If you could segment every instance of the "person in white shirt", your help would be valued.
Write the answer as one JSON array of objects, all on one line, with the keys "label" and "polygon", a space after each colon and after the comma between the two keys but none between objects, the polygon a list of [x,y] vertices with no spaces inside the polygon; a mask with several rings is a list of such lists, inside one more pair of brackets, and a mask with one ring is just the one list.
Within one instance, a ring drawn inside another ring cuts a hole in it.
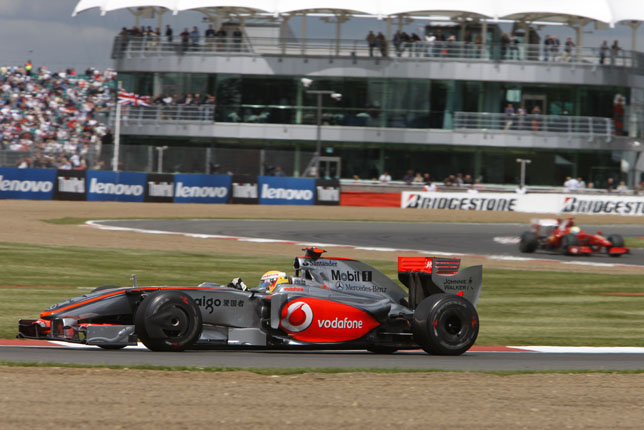
[{"label": "person in white shirt", "polygon": [[390,175],[389,175],[387,171],[380,175],[379,180],[381,182],[386,183],[391,181],[392,179]]}]

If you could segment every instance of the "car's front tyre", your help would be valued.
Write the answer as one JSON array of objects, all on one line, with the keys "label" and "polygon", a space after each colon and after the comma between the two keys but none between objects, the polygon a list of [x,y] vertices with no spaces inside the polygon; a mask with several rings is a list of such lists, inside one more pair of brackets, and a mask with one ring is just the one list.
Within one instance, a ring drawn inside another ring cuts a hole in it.
[{"label": "car's front tyre", "polygon": [[519,250],[524,253],[532,253],[536,250],[538,246],[538,242],[536,234],[530,231],[526,231],[521,234],[519,245]]},{"label": "car's front tyre", "polygon": [[152,351],[183,351],[199,339],[202,329],[202,319],[200,310],[191,297],[185,293],[178,291],[158,291],[145,298],[138,307],[135,316],[135,330],[142,343]]}]

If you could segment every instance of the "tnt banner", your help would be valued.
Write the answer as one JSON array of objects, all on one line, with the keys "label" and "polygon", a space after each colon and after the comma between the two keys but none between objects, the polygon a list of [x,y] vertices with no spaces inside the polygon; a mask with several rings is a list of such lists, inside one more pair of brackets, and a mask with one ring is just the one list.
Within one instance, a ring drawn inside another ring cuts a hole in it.
[{"label": "tnt banner", "polygon": [[174,202],[174,175],[170,174],[148,174],[146,182],[146,192],[144,200],[146,202]]},{"label": "tnt banner", "polygon": [[83,170],[57,170],[56,185],[54,189],[53,199],[58,200],[73,200],[86,201],[86,172]]},{"label": "tnt banner", "polygon": [[219,175],[187,174],[175,174],[175,183],[174,202],[179,203],[227,203],[229,196],[231,184],[231,176],[223,174]]},{"label": "tnt banner", "polygon": [[258,183],[257,176],[245,175],[233,175],[232,179],[230,203],[241,204],[259,204],[258,189]]},{"label": "tnt banner", "polygon": [[87,171],[86,177],[87,183],[87,201],[109,201],[132,202],[144,202],[146,180],[147,176],[145,173],[129,172],[97,171]]},{"label": "tnt banner", "polygon": [[258,176],[259,192],[259,204],[288,205],[313,205],[314,201],[315,179],[309,178],[292,178],[264,176]]},{"label": "tnt banner", "polygon": [[331,180],[327,180],[317,179],[315,184],[316,186],[315,205],[340,205],[340,181],[337,179]]},{"label": "tnt banner", "polygon": [[29,169],[7,168],[0,168],[0,199],[18,199],[41,200],[51,200],[53,195],[55,180],[56,182],[56,170],[50,169]]}]

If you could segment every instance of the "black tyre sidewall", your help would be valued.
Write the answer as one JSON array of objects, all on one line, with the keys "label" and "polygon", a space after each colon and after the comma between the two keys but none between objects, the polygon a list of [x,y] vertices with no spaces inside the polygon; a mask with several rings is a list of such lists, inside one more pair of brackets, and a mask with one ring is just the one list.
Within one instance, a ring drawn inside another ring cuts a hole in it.
[{"label": "black tyre sidewall", "polygon": [[[135,330],[140,340],[145,346],[154,351],[183,351],[199,339],[202,329],[202,322],[201,311],[189,295],[179,291],[158,291],[145,298],[138,307],[135,316]],[[181,317],[183,323],[179,328],[180,334],[173,336],[164,334],[162,329],[154,325],[153,319],[157,314],[168,311],[177,312]]]},{"label": "black tyre sidewall", "polygon": [[562,238],[561,243],[561,247],[564,252],[567,253],[569,252],[569,247],[579,245],[579,240],[577,236],[573,234],[567,234]]},{"label": "black tyre sidewall", "polygon": [[[415,311],[412,327],[415,341],[427,352],[434,355],[460,355],[469,349],[475,342],[478,336],[479,328],[479,319],[475,308],[469,301],[460,296],[448,294],[435,294],[423,300]],[[450,334],[446,328],[449,319],[456,319],[461,327],[457,334]]]},{"label": "black tyre sidewall", "polygon": [[536,234],[530,231],[526,231],[521,234],[519,246],[520,251],[526,253],[533,253],[536,249],[538,244]]},{"label": "black tyre sidewall", "polygon": [[624,240],[622,236],[618,234],[612,234],[607,237],[607,240],[611,243],[613,247],[624,247]]}]

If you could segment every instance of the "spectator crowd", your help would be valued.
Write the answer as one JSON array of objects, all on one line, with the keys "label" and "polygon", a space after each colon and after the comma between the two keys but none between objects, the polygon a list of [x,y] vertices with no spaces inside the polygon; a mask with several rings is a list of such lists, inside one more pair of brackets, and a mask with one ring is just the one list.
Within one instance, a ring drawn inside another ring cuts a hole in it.
[{"label": "spectator crowd", "polygon": [[96,168],[95,164],[88,167],[91,155],[97,156],[91,160],[97,160],[103,138],[109,135],[109,130],[96,119],[96,113],[109,110],[114,101],[113,84],[115,73],[109,70],[103,72],[90,68],[86,70],[84,75],[79,76],[73,68],[53,73],[43,66],[35,69],[29,60],[24,66],[0,67],[0,150],[24,151],[25,155],[15,166],[23,168],[33,167],[38,168],[77,169]]}]

